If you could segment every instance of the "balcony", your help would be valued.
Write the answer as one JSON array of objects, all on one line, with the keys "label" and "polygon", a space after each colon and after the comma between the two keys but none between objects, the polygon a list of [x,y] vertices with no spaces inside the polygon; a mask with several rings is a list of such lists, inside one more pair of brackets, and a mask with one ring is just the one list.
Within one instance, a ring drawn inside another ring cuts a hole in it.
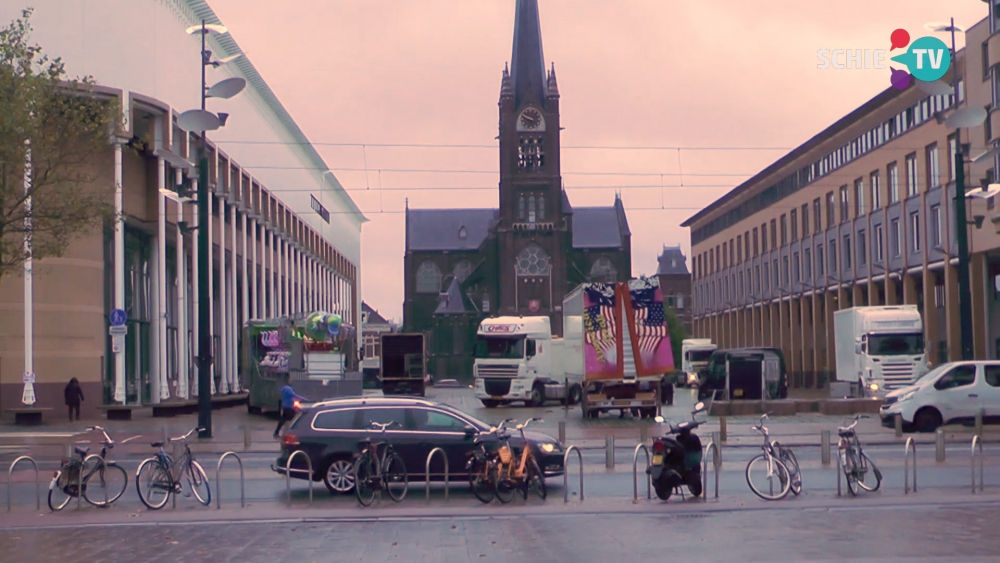
[{"label": "balcony", "polygon": [[515,231],[551,231],[555,230],[555,225],[551,222],[537,222],[533,223],[527,222],[517,222],[512,224],[512,229]]}]

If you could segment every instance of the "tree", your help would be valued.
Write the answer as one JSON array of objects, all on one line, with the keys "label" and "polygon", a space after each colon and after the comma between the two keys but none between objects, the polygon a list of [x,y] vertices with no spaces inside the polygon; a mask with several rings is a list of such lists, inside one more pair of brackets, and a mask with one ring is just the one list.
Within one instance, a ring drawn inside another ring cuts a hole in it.
[{"label": "tree", "polygon": [[50,59],[39,46],[29,44],[31,9],[24,9],[21,17],[0,30],[0,277],[20,271],[26,260],[62,255],[72,240],[91,231],[112,215],[111,196],[113,185],[97,185],[96,157],[109,150],[109,139],[116,129],[117,104],[95,95],[92,78],[67,79],[64,63],[58,58]]},{"label": "tree", "polygon": [[675,370],[680,371],[682,364],[682,359],[681,357],[683,340],[687,337],[686,330],[674,307],[664,304],[664,308],[669,332],[674,361]]}]

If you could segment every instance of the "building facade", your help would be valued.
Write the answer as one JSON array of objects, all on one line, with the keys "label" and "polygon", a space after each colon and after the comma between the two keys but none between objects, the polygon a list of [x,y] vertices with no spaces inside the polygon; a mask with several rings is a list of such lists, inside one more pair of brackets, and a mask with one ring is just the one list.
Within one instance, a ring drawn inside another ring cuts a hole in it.
[{"label": "building facade", "polygon": [[[714,339],[720,347],[775,346],[784,350],[794,386],[822,386],[835,377],[833,311],[854,306],[914,304],[922,311],[928,357],[935,364],[960,358],[956,228],[968,228],[975,357],[997,358],[1000,351],[1000,221],[993,199],[964,198],[971,225],[955,225],[956,170],[953,157],[957,142],[966,147],[966,190],[995,182],[996,158],[987,156],[969,163],[999,139],[1000,117],[993,94],[1000,54],[1000,42],[992,16],[967,30],[967,49],[959,52],[946,80],[958,73],[958,97],[926,95],[919,87],[886,90],[683,223],[691,229],[694,285],[694,335]],[[979,106],[990,110],[985,124],[956,131],[945,127],[944,120],[958,108]]]},{"label": "building facade", "polygon": [[673,308],[683,324],[686,334],[692,334],[692,277],[687,265],[687,259],[680,246],[664,246],[661,254],[658,258],[657,274],[665,305]]},{"label": "building facade", "polygon": [[560,170],[560,132],[559,95],[554,66],[547,71],[543,55],[537,0],[517,0],[511,67],[503,71],[499,104],[499,209],[406,209],[406,234],[404,323],[406,331],[429,333],[429,371],[437,376],[471,377],[475,331],[481,319],[496,315],[549,315],[555,334],[561,334],[561,306],[564,295],[582,282],[626,280],[631,274],[630,234],[622,200],[618,199],[609,207],[572,208],[563,186]]},{"label": "building facade", "polygon": [[366,303],[362,302],[361,324],[362,330],[362,370],[366,381],[378,376],[380,368],[381,350],[381,335],[393,331],[392,324]]},{"label": "building facade", "polygon": [[[209,100],[209,110],[230,113],[229,122],[206,141],[177,127],[177,115],[200,104],[200,36],[184,33],[188,26],[220,22],[204,0],[111,0],[99,3],[66,3],[59,0],[36,0],[31,40],[64,60],[70,76],[92,75],[99,85],[98,95],[119,101],[124,125],[91,164],[97,172],[95,183],[115,187],[117,218],[102,229],[73,241],[64,255],[35,262],[30,275],[34,300],[25,304],[25,278],[6,277],[0,286],[0,408],[20,406],[25,355],[24,311],[31,306],[36,406],[62,408],[62,388],[71,377],[79,378],[85,394],[84,409],[94,415],[98,405],[116,403],[138,405],[183,399],[196,395],[197,309],[200,301],[208,299],[212,311],[214,391],[221,394],[240,391],[241,329],[246,320],[289,315],[316,309],[338,312],[351,324],[360,318],[360,232],[364,217],[245,55],[209,71],[210,84],[234,76],[246,79],[246,91],[227,101]],[[196,190],[198,149],[207,146],[210,183],[209,223],[198,226],[196,206],[182,194]],[[199,295],[194,248],[199,232],[210,232],[210,295]],[[209,36],[208,48],[217,60],[242,53],[230,34]],[[119,346],[109,335],[109,312],[118,306],[127,312],[127,335]],[[0,9],[0,19],[11,21],[21,13],[9,3]]]}]

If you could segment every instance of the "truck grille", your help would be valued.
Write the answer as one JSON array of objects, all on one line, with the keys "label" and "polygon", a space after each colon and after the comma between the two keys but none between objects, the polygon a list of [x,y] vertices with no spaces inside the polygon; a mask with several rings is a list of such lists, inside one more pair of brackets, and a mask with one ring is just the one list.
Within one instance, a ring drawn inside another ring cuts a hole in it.
[{"label": "truck grille", "polygon": [[477,375],[480,377],[505,377],[514,378],[518,376],[518,365],[479,365],[477,368]]},{"label": "truck grille", "polygon": [[910,363],[898,364],[884,363],[882,367],[882,372],[886,390],[894,390],[911,384],[913,375],[912,365]]},{"label": "truck grille", "polygon": [[497,396],[506,396],[510,391],[511,383],[511,379],[484,379],[484,386],[486,394]]}]

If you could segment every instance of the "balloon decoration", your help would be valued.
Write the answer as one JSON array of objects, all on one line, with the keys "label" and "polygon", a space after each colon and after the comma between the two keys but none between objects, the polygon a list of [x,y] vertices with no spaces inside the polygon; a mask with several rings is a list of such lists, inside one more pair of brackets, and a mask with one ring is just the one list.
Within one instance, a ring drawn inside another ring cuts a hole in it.
[{"label": "balloon decoration", "polygon": [[330,314],[326,316],[327,329],[328,335],[335,337],[339,335],[342,323],[342,317],[338,314]]},{"label": "balloon decoration", "polygon": [[307,317],[303,331],[304,335],[310,339],[316,341],[323,341],[327,339],[327,331],[328,317],[327,313],[321,312],[316,312],[311,314]]}]

